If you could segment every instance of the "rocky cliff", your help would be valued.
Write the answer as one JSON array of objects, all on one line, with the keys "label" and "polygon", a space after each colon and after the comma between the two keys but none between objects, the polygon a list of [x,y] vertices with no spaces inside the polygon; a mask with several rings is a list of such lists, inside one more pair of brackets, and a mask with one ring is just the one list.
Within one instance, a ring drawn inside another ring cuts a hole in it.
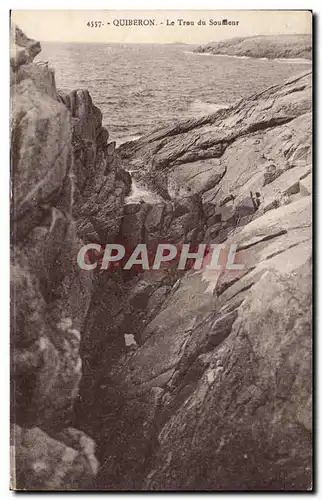
[{"label": "rocky cliff", "polygon": [[[181,121],[115,149],[101,123],[101,115],[85,90],[62,95],[56,91],[52,69],[31,61],[41,47],[16,30],[16,52],[12,60],[12,229],[12,296],[13,431],[17,487],[39,489],[176,490],[304,490],[311,488],[311,209],[312,196],[311,149],[311,73],[304,74],[201,119]],[[154,251],[158,242],[188,243],[238,243],[238,256],[246,265],[242,271],[177,270],[174,264],[156,271],[83,271],[75,264],[75,255],[83,241],[122,242],[128,249],[143,241]],[[136,184],[149,189],[148,202],[134,198],[129,171]],[[250,192],[256,194],[259,206],[253,205]]]},{"label": "rocky cliff", "polygon": [[292,59],[296,58],[312,60],[312,35],[259,35],[261,36],[243,37],[236,37],[221,41],[210,43],[196,48],[194,52],[204,53],[208,53],[216,55],[225,55],[242,57],[265,58],[269,59],[286,58]]},{"label": "rocky cliff", "polygon": [[123,212],[124,198],[130,188],[130,175],[121,169],[115,155],[115,143],[108,144],[108,133],[102,126],[102,117],[99,109],[94,106],[87,91],[77,91],[65,96],[57,94],[53,70],[44,62],[33,63],[33,59],[41,50],[39,43],[28,39],[17,27],[13,33],[11,64],[11,167],[12,189],[11,217],[12,241],[11,255],[12,259],[11,280],[12,287],[11,350],[13,446],[12,486],[19,489],[60,489],[85,487],[98,470],[98,462],[94,455],[94,443],[88,436],[72,427],[73,404],[78,392],[82,369],[82,363],[79,352],[81,334],[95,286],[95,276],[80,269],[76,262],[76,255],[84,241],[109,241],[118,233]]}]

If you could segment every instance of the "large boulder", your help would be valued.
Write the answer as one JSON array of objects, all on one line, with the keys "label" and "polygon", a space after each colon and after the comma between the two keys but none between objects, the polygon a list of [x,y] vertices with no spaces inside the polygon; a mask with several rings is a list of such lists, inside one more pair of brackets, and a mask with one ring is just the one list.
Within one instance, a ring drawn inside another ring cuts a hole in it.
[{"label": "large boulder", "polygon": [[43,491],[78,489],[86,488],[98,469],[98,463],[94,454],[95,446],[92,440],[83,433],[72,428],[68,428],[54,437],[50,436],[37,427],[26,429],[14,425],[12,431],[13,440],[12,447],[12,459],[14,466],[12,477],[12,482],[16,490],[45,490]]},{"label": "large boulder", "polygon": [[11,54],[10,61],[11,67],[15,70],[19,68],[19,66],[32,62],[35,57],[41,52],[41,46],[39,42],[28,38],[18,26],[13,26],[11,36]]},{"label": "large boulder", "polygon": [[195,359],[192,367],[186,366],[173,393],[166,392],[163,401],[168,404],[159,417],[158,443],[151,468],[142,489],[155,490],[304,490],[311,489],[311,469],[312,465],[310,433],[312,429],[311,384],[311,278],[309,265],[304,265],[292,273],[280,273],[268,270],[256,283],[238,309],[226,340],[217,343],[209,342],[209,336],[216,334],[219,313],[208,324],[208,343]]}]

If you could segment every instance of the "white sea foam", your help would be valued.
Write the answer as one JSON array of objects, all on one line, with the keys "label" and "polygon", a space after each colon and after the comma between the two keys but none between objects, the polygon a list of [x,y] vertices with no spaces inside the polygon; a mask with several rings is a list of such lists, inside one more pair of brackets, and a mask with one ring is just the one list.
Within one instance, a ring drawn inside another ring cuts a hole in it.
[{"label": "white sea foam", "polygon": [[312,64],[312,62],[311,60],[303,59],[299,58],[295,59],[277,58],[279,59],[275,59],[273,60],[280,63],[297,64]]},{"label": "white sea foam", "polygon": [[258,59],[247,56],[241,56],[225,54],[214,54],[210,52],[190,52],[197,55],[206,56],[219,57],[228,58],[247,59]]},{"label": "white sea foam", "polygon": [[204,52],[205,53],[190,51],[185,50],[184,52],[185,54],[194,55],[212,56],[213,55],[212,53]]},{"label": "white sea foam", "polygon": [[[257,57],[246,56],[242,56],[226,54],[214,54],[210,52],[201,53],[197,52],[189,52],[192,54],[207,56],[220,57],[228,58],[245,59],[261,60],[262,61],[274,62],[294,64],[312,64],[312,61],[307,59],[301,58],[275,58],[275,59],[264,57],[257,58]],[[185,52],[188,53],[188,51]]]},{"label": "white sea foam", "polygon": [[156,194],[149,191],[144,187],[143,186],[139,186],[136,181],[132,178],[132,182],[131,191],[130,195],[125,199],[126,204],[133,203],[138,203],[142,201],[146,202],[147,203],[155,203],[161,201],[161,198]]},{"label": "white sea foam", "polygon": [[226,104],[220,104],[205,102],[201,100],[197,99],[191,103],[190,108],[192,114],[197,115],[201,114],[202,115],[213,113],[221,109],[226,109],[230,106]]},{"label": "white sea foam", "polygon": [[120,145],[125,143],[128,142],[132,141],[137,140],[142,136],[138,135],[132,135],[134,136],[128,135],[130,136],[125,136],[120,139],[116,139],[116,148],[120,146]]}]

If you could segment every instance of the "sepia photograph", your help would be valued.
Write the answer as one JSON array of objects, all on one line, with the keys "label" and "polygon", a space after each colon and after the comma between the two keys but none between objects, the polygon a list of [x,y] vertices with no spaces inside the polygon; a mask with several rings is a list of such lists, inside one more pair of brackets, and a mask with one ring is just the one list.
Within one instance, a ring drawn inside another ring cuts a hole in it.
[{"label": "sepia photograph", "polygon": [[313,490],[312,385],[312,10],[10,10],[10,489],[16,491],[162,492],[309,492]]}]

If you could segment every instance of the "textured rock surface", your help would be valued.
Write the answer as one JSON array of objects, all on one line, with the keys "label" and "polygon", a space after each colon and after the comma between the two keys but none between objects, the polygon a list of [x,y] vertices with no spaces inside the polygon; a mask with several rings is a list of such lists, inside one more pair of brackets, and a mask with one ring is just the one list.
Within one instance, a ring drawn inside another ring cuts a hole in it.
[{"label": "textured rock surface", "polygon": [[[204,217],[207,226],[206,241],[225,240],[230,229],[237,225],[244,225],[247,220],[258,217],[265,211],[290,202],[301,196],[299,182],[311,173],[310,141],[312,130],[311,97],[311,72],[268,89],[260,94],[241,101],[234,106],[197,120],[179,122],[170,128],[160,129],[134,142],[126,143],[119,148],[119,153],[141,183],[147,184],[150,189],[160,191],[160,184],[167,197],[174,200],[191,198],[191,193],[202,195]],[[260,209],[255,214],[250,196],[250,190],[254,193],[260,191],[261,197]]]},{"label": "textured rock surface", "polygon": [[[310,333],[311,307],[309,266],[304,266],[289,274],[267,271],[252,287],[247,297],[237,309],[236,319],[228,324],[228,314],[223,318],[227,328],[227,339],[220,344],[218,322],[224,314],[221,308],[203,327],[207,336],[202,344],[198,338],[199,352],[194,348],[195,362],[187,364],[173,392],[166,389],[163,399],[166,406],[159,416],[161,423],[158,434],[158,445],[150,471],[144,482],[144,489],[215,489],[258,490],[309,489],[311,484],[310,438],[311,424],[311,344]],[[195,336],[201,333],[198,326],[184,349],[189,350],[189,342],[196,342]]]},{"label": "textured rock surface", "polygon": [[[11,156],[12,192],[11,220],[12,234],[11,306],[12,419],[15,429],[16,482],[12,485],[17,488],[48,489],[82,488],[96,474],[98,466],[93,457],[94,443],[78,452],[78,440],[90,439],[80,435],[66,447],[59,435],[69,426],[73,416],[73,405],[78,393],[82,372],[82,363],[79,352],[81,335],[95,285],[95,278],[90,272],[81,270],[76,263],[76,255],[84,240],[109,241],[119,230],[125,194],[129,191],[130,177],[119,165],[114,153],[114,144],[107,145],[108,133],[101,125],[101,113],[93,104],[87,91],[77,91],[63,98],[56,92],[54,72],[44,63],[33,63],[33,59],[41,50],[39,42],[28,39],[17,27],[13,32],[11,67],[12,71]],[[54,432],[58,442],[51,440]]]},{"label": "textured rock surface", "polygon": [[93,103],[87,90],[79,90],[67,95],[60,95],[59,98],[70,111],[73,121],[73,170],[76,180],[73,192],[73,209],[72,214],[76,221],[77,233],[86,242],[112,242],[118,234],[123,214],[124,197],[130,192],[131,179],[129,174],[122,169],[115,155],[115,142],[108,143],[108,131],[102,127],[102,116],[100,110]]}]

